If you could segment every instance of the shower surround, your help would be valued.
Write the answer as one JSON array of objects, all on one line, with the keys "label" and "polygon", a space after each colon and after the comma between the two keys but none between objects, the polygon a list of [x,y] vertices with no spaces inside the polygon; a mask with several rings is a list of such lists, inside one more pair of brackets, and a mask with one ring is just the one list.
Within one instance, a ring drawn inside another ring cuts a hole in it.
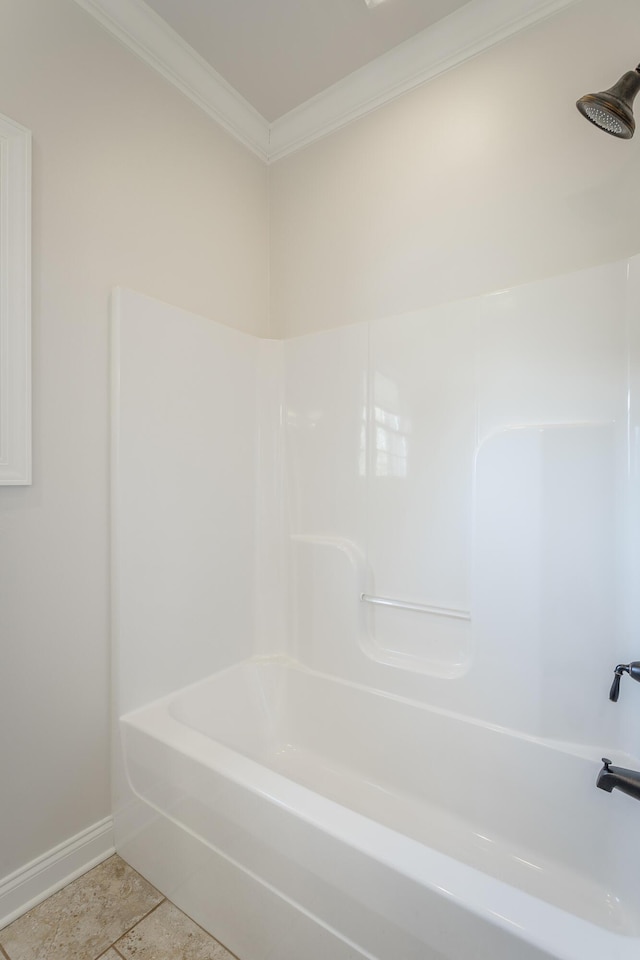
[{"label": "shower surround", "polygon": [[114,294],[113,396],[114,800],[118,850],[132,865],[244,960],[374,958],[378,960],[581,960],[635,957],[639,948],[637,803],[594,789],[601,755],[636,768],[638,692],[632,684],[615,707],[606,699],[614,665],[639,657],[637,642],[640,523],[638,488],[640,257],[481,297],[281,342],[262,341],[128,291]]}]

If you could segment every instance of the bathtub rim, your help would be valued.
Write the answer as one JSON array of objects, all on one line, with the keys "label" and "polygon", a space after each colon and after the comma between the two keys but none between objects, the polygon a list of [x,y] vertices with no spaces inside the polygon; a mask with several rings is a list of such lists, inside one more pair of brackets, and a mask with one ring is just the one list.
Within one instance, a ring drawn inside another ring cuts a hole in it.
[{"label": "bathtub rim", "polygon": [[[265,655],[259,654],[230,664],[206,676],[116,716],[117,721],[135,719],[137,715],[155,706],[168,708],[176,701],[218,679],[243,669],[266,667],[279,667],[318,678],[341,686],[412,707],[423,712],[505,736],[513,740],[536,745],[560,754],[594,762],[604,755],[613,757],[613,763],[629,767],[640,766],[640,754],[631,754],[607,743],[595,744],[585,744],[538,736],[510,727],[445,708],[429,704],[423,701],[314,669],[286,654]],[[191,729],[188,724],[174,717],[182,725]]]}]

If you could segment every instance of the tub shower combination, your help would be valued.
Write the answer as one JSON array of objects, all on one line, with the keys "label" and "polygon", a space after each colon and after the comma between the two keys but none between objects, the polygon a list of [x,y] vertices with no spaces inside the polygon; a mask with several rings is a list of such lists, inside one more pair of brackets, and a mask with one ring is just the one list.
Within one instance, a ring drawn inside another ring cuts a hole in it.
[{"label": "tub shower combination", "polygon": [[638,598],[633,586],[640,570],[638,479],[640,303],[640,258],[455,304],[285,341],[262,341],[125,290],[114,294],[113,395],[114,773],[117,847],[123,857],[243,960],[601,960],[632,960],[640,952],[640,803],[614,788],[638,768],[640,691],[631,682],[615,706],[607,697],[612,670],[636,678]]}]

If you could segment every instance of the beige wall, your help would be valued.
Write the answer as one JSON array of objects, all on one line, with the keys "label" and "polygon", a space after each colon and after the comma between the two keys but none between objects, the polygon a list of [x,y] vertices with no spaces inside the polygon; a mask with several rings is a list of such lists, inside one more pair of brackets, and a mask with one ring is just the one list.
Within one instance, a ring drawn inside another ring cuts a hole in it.
[{"label": "beige wall", "polygon": [[271,170],[271,318],[277,335],[288,336],[397,313],[530,281],[640,251],[640,137],[625,143],[600,133],[580,117],[573,104],[579,95],[608,86],[640,60],[640,4],[635,0],[585,0],[337,133],[274,165]]},{"label": "beige wall", "polygon": [[0,878],[110,813],[108,774],[108,296],[113,284],[122,284],[249,332],[267,334],[267,174],[264,166],[94,22],[71,0],[4,0],[0,6],[0,110],[33,132],[33,267],[34,485],[29,488],[0,488]]}]

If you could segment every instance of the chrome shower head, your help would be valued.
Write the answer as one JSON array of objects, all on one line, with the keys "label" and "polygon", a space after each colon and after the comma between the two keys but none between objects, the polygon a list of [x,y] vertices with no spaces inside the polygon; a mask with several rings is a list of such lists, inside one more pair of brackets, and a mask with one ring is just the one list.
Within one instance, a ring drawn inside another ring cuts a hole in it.
[{"label": "chrome shower head", "polygon": [[628,72],[611,88],[602,92],[583,96],[576,103],[577,108],[589,121],[608,133],[618,138],[629,139],[634,136],[635,126],[633,111],[633,102],[640,89],[640,66],[633,71]]}]

